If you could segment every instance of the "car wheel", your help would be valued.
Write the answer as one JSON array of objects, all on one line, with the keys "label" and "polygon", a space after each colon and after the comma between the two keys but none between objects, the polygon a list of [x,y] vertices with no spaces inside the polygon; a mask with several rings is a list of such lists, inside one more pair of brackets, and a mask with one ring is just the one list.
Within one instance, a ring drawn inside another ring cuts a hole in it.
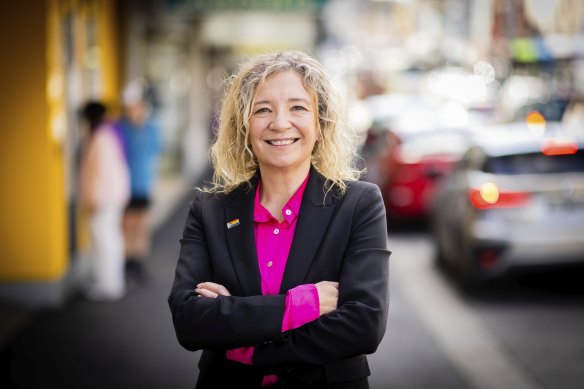
[{"label": "car wheel", "polygon": [[463,241],[459,257],[457,260],[455,272],[456,272],[456,277],[459,285],[463,291],[468,294],[474,294],[478,292],[482,289],[484,283],[480,273],[480,270],[476,261],[475,250],[472,244]]},{"label": "car wheel", "polygon": [[442,269],[446,269],[448,264],[445,253],[444,248],[444,244],[441,237],[439,232],[436,226],[433,226],[433,237],[435,249],[434,252],[434,262],[438,267]]},{"label": "car wheel", "polygon": [[434,255],[434,261],[435,265],[442,269],[446,269],[448,264],[442,247],[442,244],[440,244],[440,241],[436,241],[436,247]]}]

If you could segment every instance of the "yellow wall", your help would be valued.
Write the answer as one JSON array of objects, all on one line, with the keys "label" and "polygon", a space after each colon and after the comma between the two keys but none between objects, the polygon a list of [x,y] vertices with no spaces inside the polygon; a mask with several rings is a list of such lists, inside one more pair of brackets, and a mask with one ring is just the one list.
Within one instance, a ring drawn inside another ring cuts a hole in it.
[{"label": "yellow wall", "polygon": [[112,114],[117,114],[119,110],[120,78],[121,72],[121,62],[119,53],[121,49],[120,28],[119,29],[117,8],[119,5],[116,0],[103,0],[99,2],[98,13],[99,38],[101,49],[101,64],[103,71],[103,100],[112,110]]},{"label": "yellow wall", "polygon": [[66,267],[66,252],[67,242],[63,174],[63,154],[58,144],[52,138],[49,123],[49,108],[47,102],[47,26],[48,2],[25,1],[11,3],[2,10],[0,29],[0,46],[2,50],[2,59],[0,63],[0,99],[2,108],[0,118],[0,182],[2,186],[0,193],[0,281],[34,280],[54,280],[63,275]]}]

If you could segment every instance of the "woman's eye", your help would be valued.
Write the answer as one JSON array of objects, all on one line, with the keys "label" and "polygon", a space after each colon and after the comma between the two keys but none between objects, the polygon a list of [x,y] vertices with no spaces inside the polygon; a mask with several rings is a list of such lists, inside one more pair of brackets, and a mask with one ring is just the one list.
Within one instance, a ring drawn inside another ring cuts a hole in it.
[{"label": "woman's eye", "polygon": [[256,114],[263,113],[267,113],[271,111],[268,108],[264,107],[262,108],[261,108],[255,111]]},{"label": "woman's eye", "polygon": [[293,109],[292,110],[296,111],[301,110],[308,110],[303,106],[295,106],[291,108]]}]

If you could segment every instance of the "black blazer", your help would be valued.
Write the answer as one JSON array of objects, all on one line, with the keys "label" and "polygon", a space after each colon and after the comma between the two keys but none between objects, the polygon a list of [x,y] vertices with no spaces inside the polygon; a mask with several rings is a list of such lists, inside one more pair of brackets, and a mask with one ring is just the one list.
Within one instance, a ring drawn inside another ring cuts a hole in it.
[{"label": "black blazer", "polygon": [[[199,363],[200,373],[197,387],[258,387],[264,374],[277,373],[285,387],[327,387],[332,384],[355,380],[366,383],[369,370],[365,355],[375,351],[385,333],[389,298],[387,232],[385,211],[379,188],[373,184],[357,181],[348,183],[349,187],[343,197],[333,190],[325,195],[325,179],[312,168],[302,202],[296,228],[279,295],[262,296],[253,225],[253,206],[258,177],[228,194],[211,194],[197,191],[189,205],[174,282],[168,300],[178,341],[188,350],[205,350]],[[286,291],[301,284],[316,283],[323,280],[340,282],[337,310],[292,331],[281,333]],[[213,298],[198,297],[194,291],[195,286],[202,281],[211,281],[224,285],[233,296]],[[225,350],[242,346],[254,346],[253,367],[225,360]],[[229,229],[226,223],[239,218],[239,224]]]}]

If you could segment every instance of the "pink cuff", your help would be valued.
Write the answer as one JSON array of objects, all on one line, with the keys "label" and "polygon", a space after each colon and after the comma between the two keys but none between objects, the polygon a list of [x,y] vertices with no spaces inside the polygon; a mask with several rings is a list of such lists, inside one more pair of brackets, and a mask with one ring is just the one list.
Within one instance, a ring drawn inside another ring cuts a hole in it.
[{"label": "pink cuff", "polygon": [[289,290],[286,295],[285,308],[282,325],[282,332],[294,329],[319,318],[320,314],[319,299],[318,292],[314,284],[304,284]]},{"label": "pink cuff", "polygon": [[254,347],[242,347],[240,348],[232,349],[226,351],[226,358],[230,360],[242,363],[248,365],[252,365],[252,358],[254,350]]},{"label": "pink cuff", "polygon": [[262,384],[260,385],[265,386],[267,386],[276,384],[278,382],[278,378],[277,375],[268,375],[263,377]]}]

